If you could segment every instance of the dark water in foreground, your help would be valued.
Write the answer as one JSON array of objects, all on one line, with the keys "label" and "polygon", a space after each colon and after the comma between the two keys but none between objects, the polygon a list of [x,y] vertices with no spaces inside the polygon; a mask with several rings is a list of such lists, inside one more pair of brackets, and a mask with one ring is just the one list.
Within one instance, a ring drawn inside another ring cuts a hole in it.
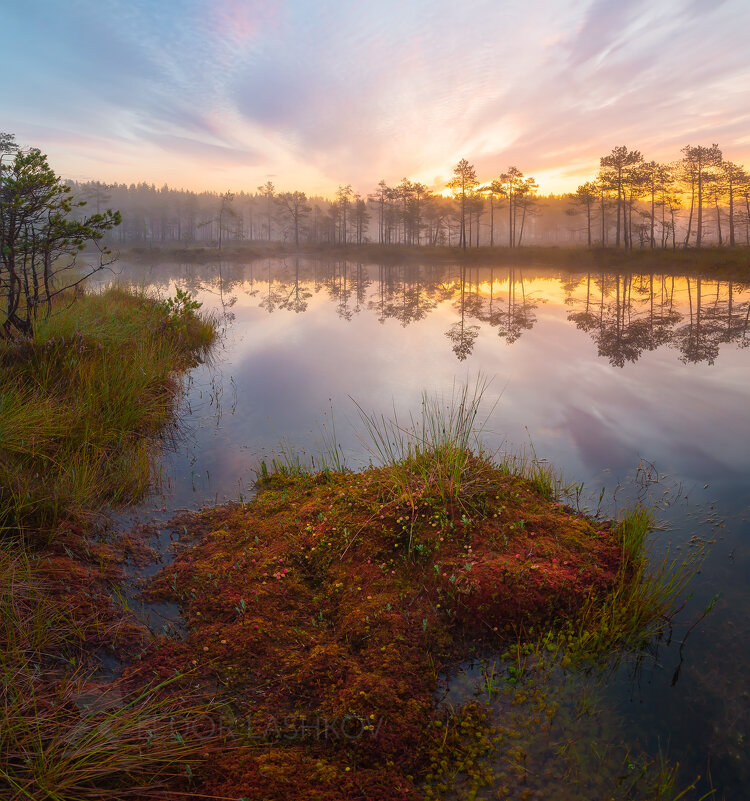
[{"label": "dark water in foreground", "polygon": [[[701,790],[717,789],[716,798],[750,798],[750,646],[750,523],[750,379],[750,285],[704,278],[610,272],[563,274],[531,268],[464,268],[449,265],[395,266],[289,259],[248,264],[123,266],[120,276],[166,295],[185,287],[219,317],[224,334],[213,364],[195,369],[186,383],[182,431],[174,451],[163,456],[160,491],[137,511],[141,518],[163,519],[176,509],[247,497],[260,460],[275,451],[281,438],[310,454],[316,453],[332,428],[350,467],[366,464],[369,453],[357,435],[358,417],[352,398],[368,410],[390,414],[418,410],[421,390],[449,393],[454,382],[472,381],[480,372],[493,379],[487,404],[498,401],[484,438],[494,447],[530,448],[561,470],[568,482],[586,484],[579,502],[596,504],[604,487],[603,509],[612,514],[637,496],[659,500],[664,528],[653,535],[653,555],[689,553],[697,537],[713,544],[671,641],[637,667],[628,660],[603,682],[580,677],[567,686],[559,715],[581,737],[630,746],[625,773],[640,752],[680,762],[679,787],[702,775]],[[488,663],[476,663],[454,677],[456,700],[487,688]],[[599,798],[594,765],[579,775],[579,797]],[[720,596],[711,614],[692,631],[680,657],[679,645],[689,627],[716,593]],[[602,711],[591,717],[574,711],[587,691],[598,696]],[[541,751],[559,746],[551,734],[532,745]]]}]

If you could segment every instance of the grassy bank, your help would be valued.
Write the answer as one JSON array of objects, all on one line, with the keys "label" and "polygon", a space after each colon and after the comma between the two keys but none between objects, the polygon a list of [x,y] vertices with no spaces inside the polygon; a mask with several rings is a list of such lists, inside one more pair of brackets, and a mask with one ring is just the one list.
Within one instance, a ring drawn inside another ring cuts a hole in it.
[{"label": "grassy bank", "polygon": [[[548,676],[609,663],[625,650],[635,651],[652,641],[675,612],[691,566],[649,566],[643,551],[651,516],[640,508],[609,525],[589,519],[565,507],[555,493],[556,480],[537,463],[489,459],[473,442],[477,397],[464,396],[445,416],[425,398],[423,419],[412,429],[380,419],[364,417],[380,466],[353,473],[334,469],[334,455],[325,457],[330,469],[309,473],[289,451],[262,473],[258,497],[249,504],[228,505],[177,519],[174,527],[201,540],[157,576],[152,594],[181,603],[189,629],[184,641],[163,640],[130,672],[129,681],[189,673],[196,686],[214,688],[215,699],[225,705],[221,726],[233,746],[204,766],[196,791],[210,798],[355,800],[360,799],[606,797],[585,795],[593,777],[608,798],[673,798],[670,771],[650,771],[645,759],[625,782],[619,775],[630,755],[626,748],[597,762],[590,751],[585,756],[596,773],[572,782],[567,756],[561,770],[531,778],[519,754],[554,722],[556,703]],[[514,722],[495,720],[489,707],[474,699],[453,707],[435,699],[440,675],[452,664],[483,653],[496,655],[497,670],[487,674],[486,696],[502,694],[511,707],[534,707]],[[491,764],[497,752],[512,763],[500,785]]]},{"label": "grassy bank", "polygon": [[177,679],[131,686],[106,680],[96,671],[102,655],[133,653],[148,639],[148,633],[116,599],[125,555],[139,547],[139,542],[99,540],[89,525],[100,510],[136,498],[150,485],[152,465],[165,431],[172,425],[180,374],[205,356],[215,336],[215,327],[183,293],[165,302],[119,287],[100,293],[59,298],[49,319],[39,325],[32,339],[0,342],[0,734],[0,797],[11,799],[80,799],[172,797],[175,788],[189,788],[189,768],[211,744],[181,737],[182,725],[200,733],[199,716],[211,711],[204,698],[176,702],[164,692]]},{"label": "grassy bank", "polygon": [[39,324],[33,338],[0,343],[0,532],[10,529],[51,530],[61,518],[81,517],[108,505],[120,504],[137,498],[149,485],[155,444],[172,419],[179,374],[205,355],[216,333],[212,322],[197,315],[187,300],[165,303],[127,289],[111,288],[101,294],[86,294],[79,298],[60,298],[49,319]]},{"label": "grassy bank", "polygon": [[294,256],[373,263],[460,263],[484,265],[514,264],[556,267],[567,270],[605,269],[650,270],[685,273],[712,271],[720,275],[729,272],[738,277],[750,277],[750,248],[745,246],[733,248],[639,249],[630,250],[606,248],[524,246],[519,248],[495,247],[470,248],[465,251],[455,247],[389,246],[370,243],[357,246],[333,247],[326,245],[306,245],[297,249],[277,243],[249,242],[245,243],[231,243],[222,249],[199,246],[163,246],[150,248],[134,246],[123,249],[120,254],[126,258],[147,263],[170,261],[185,263],[208,263],[220,260],[241,262],[264,258],[278,258]]}]

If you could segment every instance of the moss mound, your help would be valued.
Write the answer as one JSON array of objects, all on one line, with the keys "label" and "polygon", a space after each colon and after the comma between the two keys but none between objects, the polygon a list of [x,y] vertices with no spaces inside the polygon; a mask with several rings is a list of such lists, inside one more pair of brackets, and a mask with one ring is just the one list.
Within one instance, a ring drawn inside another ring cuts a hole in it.
[{"label": "moss mound", "polygon": [[145,657],[132,675],[162,678],[184,671],[226,704],[231,746],[203,777],[200,791],[213,796],[255,799],[416,799],[440,730],[434,695],[440,668],[473,648],[529,626],[567,617],[611,589],[624,562],[621,544],[614,530],[578,515],[541,493],[535,484],[472,456],[465,465],[460,491],[447,498],[416,469],[405,493],[404,464],[396,481],[393,467],[346,473],[270,477],[252,502],[207,510],[175,521],[176,528],[201,539],[156,577],[153,594],[181,602],[189,630],[184,641],[163,641]]}]

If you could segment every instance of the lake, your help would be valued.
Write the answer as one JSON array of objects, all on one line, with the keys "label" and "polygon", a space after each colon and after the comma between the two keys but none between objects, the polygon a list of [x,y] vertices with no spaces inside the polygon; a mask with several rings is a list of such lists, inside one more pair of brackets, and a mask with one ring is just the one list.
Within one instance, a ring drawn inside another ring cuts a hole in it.
[{"label": "lake", "polygon": [[[161,458],[159,491],[134,511],[142,519],[164,520],[176,509],[249,497],[260,460],[270,460],[282,441],[312,460],[326,441],[335,440],[349,467],[365,466],[371,454],[361,438],[358,408],[404,419],[419,409],[422,390],[450,395],[453,385],[484,376],[492,380],[484,400],[489,413],[483,437],[487,447],[527,451],[555,465],[569,485],[583,485],[569,502],[611,514],[637,499],[658,502],[660,527],[651,537],[652,557],[680,556],[708,542],[708,555],[668,644],[662,641],[648,658],[627,659],[597,685],[604,711],[588,735],[626,743],[633,751],[680,762],[678,788],[703,776],[694,797],[715,787],[717,797],[740,798],[750,778],[747,736],[750,732],[750,550],[747,546],[750,474],[750,285],[723,278],[599,271],[565,272],[533,267],[472,267],[449,264],[378,265],[309,258],[285,258],[247,263],[121,265],[119,278],[171,296],[176,285],[188,290],[219,320],[223,335],[212,362],[191,371],[181,403],[181,424],[174,446]],[[487,667],[464,664],[450,678],[458,698]],[[568,694],[570,710],[589,679],[583,676]],[[536,743],[540,766],[554,742]],[[719,598],[709,615],[689,630],[716,594]]]}]

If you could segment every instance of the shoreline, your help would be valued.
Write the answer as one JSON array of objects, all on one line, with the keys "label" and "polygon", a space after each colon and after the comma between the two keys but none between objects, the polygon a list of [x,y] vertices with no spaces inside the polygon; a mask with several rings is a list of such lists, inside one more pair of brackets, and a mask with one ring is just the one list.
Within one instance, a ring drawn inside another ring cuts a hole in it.
[{"label": "shoreline", "polygon": [[253,242],[227,246],[220,251],[216,248],[196,245],[186,247],[164,246],[149,247],[129,245],[119,250],[119,257],[145,263],[164,261],[192,263],[207,263],[219,261],[242,261],[269,258],[319,258],[389,264],[430,262],[479,265],[533,264],[583,272],[590,268],[646,270],[653,268],[689,271],[714,270],[718,276],[732,269],[750,277],[750,247],[686,249],[667,250],[598,248],[525,246],[510,249],[506,247],[460,249],[444,247],[385,246],[374,244],[341,247],[309,246],[297,249],[285,247],[280,243]]}]

